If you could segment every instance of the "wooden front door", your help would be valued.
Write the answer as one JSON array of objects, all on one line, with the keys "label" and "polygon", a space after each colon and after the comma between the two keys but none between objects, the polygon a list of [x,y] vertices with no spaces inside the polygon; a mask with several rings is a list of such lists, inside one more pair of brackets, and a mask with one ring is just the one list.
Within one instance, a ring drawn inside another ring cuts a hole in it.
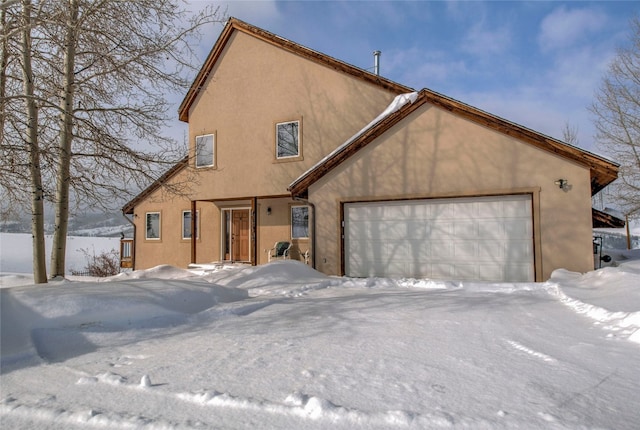
[{"label": "wooden front door", "polygon": [[232,232],[231,243],[232,261],[250,261],[250,221],[249,210],[232,210]]}]

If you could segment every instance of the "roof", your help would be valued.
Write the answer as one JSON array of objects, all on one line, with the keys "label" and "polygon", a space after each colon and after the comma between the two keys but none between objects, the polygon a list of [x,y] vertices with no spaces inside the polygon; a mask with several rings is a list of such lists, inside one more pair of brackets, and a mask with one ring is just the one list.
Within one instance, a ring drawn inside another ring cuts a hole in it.
[{"label": "roof", "polygon": [[171,178],[181,171],[184,168],[188,166],[189,158],[187,155],[170,168],[156,180],[125,205],[122,208],[124,214],[132,214],[136,205],[158,189]]},{"label": "roof", "polygon": [[620,228],[625,227],[625,221],[618,217],[614,215],[592,208],[592,212],[593,228]]},{"label": "roof", "polygon": [[389,90],[398,94],[412,91],[413,89],[344,62],[281,37],[232,17],[228,21],[187,93],[179,108],[179,120],[188,122],[190,109],[204,86],[218,59],[235,31],[239,31],[250,35],[270,44],[343,73],[351,75],[360,79]]},{"label": "roof", "polygon": [[301,196],[307,193],[308,187],[328,173],[352,155],[384,133],[400,121],[426,103],[433,105],[478,124],[526,142],[534,146],[577,162],[589,168],[591,176],[591,193],[595,194],[617,178],[619,165],[602,157],[537,132],[446,96],[425,88],[420,91],[413,102],[404,104],[396,110],[387,115],[381,115],[379,120],[372,122],[355,136],[351,138],[313,167],[298,178],[288,187],[293,196]]}]

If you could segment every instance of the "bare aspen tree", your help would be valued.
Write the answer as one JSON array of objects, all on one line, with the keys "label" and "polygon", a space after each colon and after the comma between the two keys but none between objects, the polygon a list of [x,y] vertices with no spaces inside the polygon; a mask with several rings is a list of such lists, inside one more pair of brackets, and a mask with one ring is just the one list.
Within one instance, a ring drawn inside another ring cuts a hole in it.
[{"label": "bare aspen tree", "polygon": [[[7,63],[0,63],[7,71],[7,94],[3,102],[3,126],[2,153],[14,163],[9,172],[14,177],[0,178],[0,195],[10,197],[10,209],[27,204],[28,196],[22,183],[40,191],[39,202],[44,198],[53,205],[55,212],[54,238],[51,256],[51,276],[64,276],[68,217],[78,210],[113,210],[134,196],[187,154],[187,147],[164,134],[164,127],[176,112],[169,112],[168,95],[184,95],[201,60],[196,54],[198,31],[205,25],[223,22],[224,18],[217,7],[209,6],[197,13],[190,13],[183,0],[39,0],[37,18],[27,24],[38,43],[28,45],[16,42],[16,37],[3,30],[2,43],[7,42]],[[33,79],[16,75],[18,57],[34,59]],[[28,0],[0,0],[8,15],[15,14],[21,5],[30,5]],[[31,155],[40,157],[42,183],[38,185],[29,168],[39,166],[28,159]],[[40,151],[29,152],[15,142],[30,142],[39,137]],[[167,192],[184,193],[190,177],[183,182],[166,185]],[[20,113],[12,108],[18,101],[34,109]],[[29,134],[27,124],[34,124],[34,135]],[[32,213],[43,213],[32,206]]]},{"label": "bare aspen tree", "polygon": [[634,18],[631,22],[630,43],[618,51],[602,81],[590,110],[594,114],[597,133],[597,145],[613,159],[620,164],[619,179],[610,186],[616,201],[625,215],[640,216],[640,19]]},{"label": "bare aspen tree", "polygon": [[35,98],[34,79],[31,57],[32,48],[31,33],[31,0],[22,0],[22,66],[23,75],[26,135],[26,142],[29,154],[31,181],[31,202],[33,253],[33,274],[35,283],[47,283],[47,278],[45,256],[44,219],[44,199],[40,163],[40,150],[38,142],[38,111]]},{"label": "bare aspen tree", "polygon": [[75,88],[75,64],[77,40],[77,34],[80,30],[78,18],[79,10],[78,0],[67,0],[67,9],[64,22],[63,69],[60,114],[60,121],[58,163],[56,181],[55,206],[55,227],[52,244],[51,263],[51,277],[65,276],[66,240],[68,230],[70,185],[71,177],[71,166],[73,131],[73,107]]}]

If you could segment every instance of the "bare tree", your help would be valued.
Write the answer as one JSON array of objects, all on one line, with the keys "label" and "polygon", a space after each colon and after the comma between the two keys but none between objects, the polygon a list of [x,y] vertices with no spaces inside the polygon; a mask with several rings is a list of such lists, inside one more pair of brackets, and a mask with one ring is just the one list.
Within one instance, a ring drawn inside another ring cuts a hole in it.
[{"label": "bare tree", "polygon": [[628,215],[640,215],[640,20],[636,17],[631,22],[630,44],[619,49],[602,81],[591,108],[594,115],[597,132],[597,144],[620,165],[620,177],[612,186],[614,195],[623,212]]},{"label": "bare tree", "polygon": [[26,144],[29,155],[31,179],[31,201],[33,252],[33,274],[35,283],[44,283],[47,279],[45,259],[44,221],[44,199],[40,163],[40,150],[38,142],[38,111],[35,98],[34,83],[34,77],[31,58],[32,45],[31,36],[31,0],[22,0],[22,7],[22,64],[26,128]]},{"label": "bare tree", "polygon": [[573,126],[568,122],[566,122],[562,131],[563,137],[563,141],[569,144],[574,146],[578,146],[579,142],[578,135],[578,130],[577,126]]},{"label": "bare tree", "polygon": [[[37,3],[42,12],[32,24],[39,42],[30,46],[13,44],[11,36],[3,37],[17,51],[25,51],[38,62],[33,69],[35,84],[33,97],[24,92],[8,95],[6,101],[14,98],[31,99],[37,102],[37,134],[46,145],[39,152],[45,178],[43,193],[55,206],[55,224],[50,276],[64,276],[66,243],[69,215],[79,208],[114,209],[161,175],[166,168],[184,157],[187,148],[162,133],[170,117],[166,95],[183,93],[189,84],[194,64],[200,64],[194,51],[199,29],[206,24],[219,23],[224,19],[218,8],[211,6],[194,15],[189,12],[183,0],[41,0]],[[14,172],[24,176],[24,154],[4,136],[1,149],[12,159],[21,160]],[[8,113],[3,130],[22,137],[21,125],[27,117]],[[3,191],[17,201],[25,198],[15,189],[10,189],[12,184],[2,179]],[[170,191],[181,192],[180,183]],[[12,7],[3,4],[2,10],[12,11]]]}]

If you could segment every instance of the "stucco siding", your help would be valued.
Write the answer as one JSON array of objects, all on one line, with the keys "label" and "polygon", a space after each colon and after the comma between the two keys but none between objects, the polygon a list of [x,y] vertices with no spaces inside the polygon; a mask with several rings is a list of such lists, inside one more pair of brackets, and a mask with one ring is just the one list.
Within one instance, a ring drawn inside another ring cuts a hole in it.
[{"label": "stucco siding", "polygon": [[[590,200],[590,174],[588,168],[476,124],[429,105],[424,105],[309,188],[310,199],[317,207],[317,254],[318,269],[326,273],[340,274],[340,202],[374,199],[427,198],[465,196],[527,192],[533,195],[536,257],[536,270],[539,280],[547,279],[553,270],[561,267],[576,271],[586,271],[592,268]],[[559,178],[568,179],[569,189],[561,190],[554,182]]]},{"label": "stucco siding", "polygon": [[[385,108],[396,94],[298,56],[241,32],[235,32],[217,62],[205,86],[192,106],[189,115],[189,140],[192,153],[196,135],[216,134],[216,168],[199,169],[199,183],[193,186],[193,197],[199,199],[214,197],[219,198],[278,195],[285,193],[290,182],[362,127]],[[301,133],[302,161],[278,162],[275,156],[275,123],[292,120],[300,121]]]}]

